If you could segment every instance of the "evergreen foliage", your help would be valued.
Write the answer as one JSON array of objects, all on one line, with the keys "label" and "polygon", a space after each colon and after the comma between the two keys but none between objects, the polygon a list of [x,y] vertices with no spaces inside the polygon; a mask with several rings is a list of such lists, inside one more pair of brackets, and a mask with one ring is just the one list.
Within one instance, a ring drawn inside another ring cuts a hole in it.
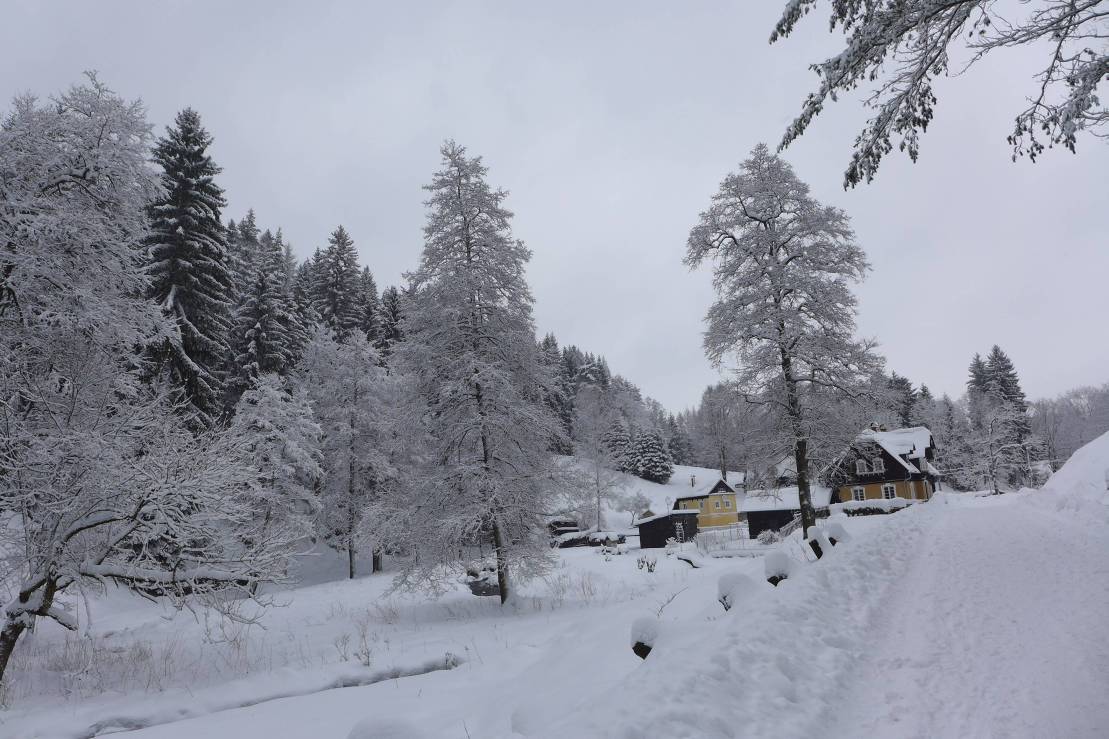
[{"label": "evergreen foliage", "polygon": [[344,227],[340,225],[330,234],[328,247],[321,255],[318,261],[314,260],[312,268],[314,284],[313,289],[315,307],[323,324],[333,331],[340,341],[344,340],[361,327],[365,317],[360,309],[364,304],[360,288],[360,272],[354,244]]},{"label": "evergreen foliage", "polygon": [[152,347],[157,369],[195,414],[196,427],[209,427],[220,414],[224,387],[223,365],[229,354],[230,313],[235,289],[220,212],[225,203],[222,190],[213,180],[220,170],[207,152],[212,140],[195,111],[187,108],[176,115],[175,123],[153,149],[153,159],[161,166],[163,193],[149,205],[150,233],[147,244],[149,288],[148,294],[173,321],[178,336]]},{"label": "evergreen foliage", "polygon": [[634,474],[641,478],[658,483],[666,483],[670,478],[673,472],[673,462],[660,435],[654,430],[639,433],[634,440],[632,455]]}]

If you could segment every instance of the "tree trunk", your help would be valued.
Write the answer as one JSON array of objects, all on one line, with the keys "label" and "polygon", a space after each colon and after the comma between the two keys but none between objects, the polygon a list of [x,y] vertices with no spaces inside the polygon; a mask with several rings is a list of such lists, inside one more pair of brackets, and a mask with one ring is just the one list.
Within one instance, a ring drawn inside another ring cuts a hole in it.
[{"label": "tree trunk", "polygon": [[726,446],[722,443],[719,450],[719,465],[721,477],[722,480],[727,481],[727,469],[726,450]]},{"label": "tree trunk", "polygon": [[794,457],[797,476],[798,494],[803,536],[807,540],[810,528],[815,527],[816,521],[815,511],[812,505],[808,477],[807,442],[803,421],[803,414],[798,393],[798,384],[793,372],[791,357],[784,348],[780,350],[781,365],[786,393],[787,412],[794,435]]},{"label": "tree trunk", "polygon": [[348,537],[347,545],[348,557],[348,579],[354,579],[356,575],[356,553],[353,540],[353,537]]},{"label": "tree trunk", "polygon": [[500,598],[500,602],[503,604],[507,601],[510,593],[509,587],[508,563],[505,554],[505,549],[502,532],[500,526],[495,517],[492,524],[492,530],[496,556],[496,562],[498,585]]},{"label": "tree trunk", "polygon": [[17,642],[26,627],[22,620],[17,619],[13,621],[9,619],[0,633],[0,682],[2,682],[9,660]]},{"label": "tree trunk", "polygon": [[383,571],[383,554],[381,548],[374,548],[372,556],[372,573],[375,573]]}]

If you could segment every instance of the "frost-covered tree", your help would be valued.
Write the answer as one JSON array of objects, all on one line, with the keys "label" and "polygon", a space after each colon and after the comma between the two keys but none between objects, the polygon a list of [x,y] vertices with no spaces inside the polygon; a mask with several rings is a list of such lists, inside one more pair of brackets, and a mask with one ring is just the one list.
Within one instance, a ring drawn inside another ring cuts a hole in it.
[{"label": "frost-covered tree", "polygon": [[503,206],[507,193],[490,187],[481,157],[468,157],[465,148],[449,141],[441,147],[442,167],[425,188],[429,193],[423,252],[418,269],[410,275],[411,294],[405,304],[404,341],[395,348],[394,361],[412,380],[416,416],[412,419],[427,432],[426,464],[419,467],[405,514],[408,539],[419,554],[401,580],[435,584],[445,568],[458,568],[460,555],[468,544],[489,540],[493,549],[502,603],[512,596],[512,579],[540,574],[550,562],[542,506],[553,470],[548,448],[559,427],[543,400],[549,380],[539,360],[532,314],[532,297],[523,273],[531,251],[511,234],[511,213]]},{"label": "frost-covered tree", "polygon": [[671,414],[667,419],[667,428],[668,434],[667,449],[674,463],[680,465],[688,465],[692,463],[693,447],[691,439],[683,421]]},{"label": "frost-covered tree", "polygon": [[249,595],[256,583],[280,579],[295,544],[278,536],[258,537],[256,515],[248,500],[236,493],[256,475],[243,436],[230,431],[189,432],[179,420],[190,412],[143,382],[145,348],[175,335],[177,327],[145,296],[149,287],[140,248],[148,236],[146,206],[165,193],[148,163],[150,135],[141,104],[124,102],[90,74],[90,80],[42,106],[32,97],[18,98],[0,128],[0,374],[0,580],[6,602],[0,609],[0,678],[21,635],[39,618],[50,618],[71,629],[77,626],[69,594],[115,582],[178,598],[205,598],[214,608],[234,609],[238,599],[226,597],[229,590]]},{"label": "frost-covered tree", "polygon": [[220,212],[225,203],[222,190],[213,179],[221,171],[207,152],[212,140],[195,111],[187,108],[176,115],[175,123],[153,149],[153,159],[161,166],[163,191],[149,206],[150,234],[148,241],[149,296],[173,321],[177,335],[153,347],[155,369],[194,411],[200,427],[210,426],[221,412],[224,388],[223,366],[230,352],[229,339],[235,288]]},{"label": "frost-covered tree", "polygon": [[320,259],[313,264],[313,270],[315,307],[323,323],[331,329],[340,340],[344,340],[361,327],[363,319],[360,309],[364,302],[361,295],[359,266],[354,244],[342,225],[330,234],[328,248],[322,252]]},{"label": "frost-covered tree", "polygon": [[283,247],[271,237],[261,239],[262,251],[259,255],[252,280],[247,285],[240,305],[236,312],[233,339],[234,357],[228,391],[230,405],[234,405],[242,393],[252,386],[260,376],[270,373],[285,376],[291,372],[299,357],[307,338],[307,333],[296,307],[293,295],[286,291],[286,265]]},{"label": "frost-covered tree", "polygon": [[661,435],[653,430],[638,433],[635,439],[633,446],[632,456],[634,464],[634,473],[639,477],[655,483],[666,483],[670,478],[673,472],[673,464]]},{"label": "frost-covered tree", "polygon": [[608,458],[615,468],[623,472],[634,472],[634,463],[632,454],[633,448],[633,438],[626,422],[621,418],[617,417],[610,422],[601,439],[603,447]]},{"label": "frost-covered tree", "polygon": [[378,318],[378,334],[375,346],[379,351],[384,359],[388,360],[398,342],[403,339],[402,326],[403,312],[400,291],[395,286],[391,286],[382,291],[380,303],[380,310]]},{"label": "frost-covered tree", "polygon": [[827,404],[829,396],[854,394],[863,380],[872,374],[875,362],[869,346],[854,339],[856,300],[848,285],[863,278],[868,266],[843,210],[819,204],[785,161],[759,144],[737,172],[726,177],[689,236],[685,261],[691,268],[711,260],[717,296],[707,315],[706,354],[717,367],[733,356],[738,360],[737,387],[747,398],[771,406],[781,417],[792,443],[797,476],[802,523],[806,534],[816,521],[809,491],[809,444],[814,432],[815,407]]},{"label": "frost-covered tree", "polygon": [[290,387],[286,380],[272,372],[254,378],[251,387],[243,393],[236,406],[232,428],[246,443],[245,451],[249,454],[256,475],[239,494],[245,497],[258,518],[258,528],[251,534],[264,538],[278,536],[287,541],[308,540],[313,533],[315,517],[319,507],[316,487],[322,475],[320,441],[321,434],[305,389]]},{"label": "frost-covered tree", "polygon": [[[948,73],[950,47],[961,41],[973,64],[998,49],[1037,45],[1047,58],[1035,80],[1035,91],[1027,107],[1016,115],[1014,127],[1008,139],[1013,148],[1013,158],[1027,153],[1033,161],[1047,147],[1060,145],[1074,151],[1080,133],[1103,138],[1109,119],[1109,109],[1099,99],[1098,88],[1109,76],[1105,0],[1033,0],[1020,9],[990,0],[883,0],[852,2],[830,1],[831,29],[840,28],[848,39],[844,50],[811,67],[821,78],[817,90],[808,96],[797,119],[787,129],[781,148],[801,136],[828,100],[870,81],[880,82],[864,103],[876,112],[855,141],[855,153],[845,175],[845,187],[872,180],[884,155],[892,150],[894,137],[915,162],[919,151],[919,138],[933,118],[937,99],[932,80]],[[771,36],[771,43],[792,33],[802,17],[818,6],[820,0],[790,0]]]},{"label": "frost-covered tree", "polygon": [[387,409],[396,405],[377,354],[360,333],[354,331],[341,344],[327,328],[320,327],[307,345],[299,370],[299,382],[307,391],[322,432],[321,446],[323,475],[320,485],[321,514],[318,529],[328,545],[348,555],[348,578],[356,577],[356,555],[369,543],[374,555],[372,567],[377,572],[382,566],[380,541],[366,525],[370,507],[379,502],[384,489],[397,476],[388,456],[390,421]]},{"label": "frost-covered tree", "polygon": [[360,327],[369,343],[374,344],[377,340],[379,329],[380,296],[372,273],[368,267],[364,267],[359,278],[359,299]]},{"label": "frost-covered tree", "polygon": [[601,388],[589,386],[579,390],[575,403],[573,425],[575,438],[573,446],[575,455],[586,471],[583,487],[590,504],[589,508],[594,514],[594,523],[598,531],[605,528],[603,513],[605,505],[613,502],[620,496],[623,486],[622,477],[614,471],[619,468],[620,460],[611,456],[606,440],[612,414],[606,395]]},{"label": "frost-covered tree", "polygon": [[888,379],[888,387],[893,412],[896,417],[897,425],[904,427],[911,426],[916,413],[916,406],[918,399],[917,392],[912,383],[908,378],[900,375],[892,371]]}]

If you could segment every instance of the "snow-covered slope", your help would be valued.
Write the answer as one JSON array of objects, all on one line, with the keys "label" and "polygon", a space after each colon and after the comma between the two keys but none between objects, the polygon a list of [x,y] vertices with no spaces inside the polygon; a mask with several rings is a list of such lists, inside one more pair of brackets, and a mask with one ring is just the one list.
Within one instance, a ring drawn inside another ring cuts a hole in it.
[{"label": "snow-covered slope", "polygon": [[1069,509],[1079,514],[1093,517],[1109,523],[1109,432],[1083,446],[1075,452],[1062,468],[1050,477],[1040,494],[1061,510]]}]

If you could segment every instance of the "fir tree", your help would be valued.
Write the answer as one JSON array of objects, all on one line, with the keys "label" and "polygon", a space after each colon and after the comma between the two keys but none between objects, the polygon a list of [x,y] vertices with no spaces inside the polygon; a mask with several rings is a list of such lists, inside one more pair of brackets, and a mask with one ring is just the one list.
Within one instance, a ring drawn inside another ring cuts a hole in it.
[{"label": "fir tree", "polygon": [[329,239],[329,247],[323,252],[320,260],[313,267],[315,306],[323,324],[333,331],[339,340],[343,340],[360,327],[363,317],[360,313],[360,276],[357,257],[353,242],[341,224],[332,233]]},{"label": "fir tree", "polygon": [[892,371],[888,383],[888,387],[891,393],[892,409],[900,426],[905,427],[912,425],[915,414],[914,407],[918,398],[911,382],[908,378],[899,375]]},{"label": "fir tree", "polygon": [[1017,373],[1011,360],[999,346],[994,345],[986,360],[985,365],[986,376],[989,387],[996,388],[1004,400],[1025,411],[1027,407],[1026,397],[1021,387]]},{"label": "fir tree", "polygon": [[361,301],[359,305],[360,321],[360,327],[368,341],[372,344],[376,343],[379,327],[380,300],[375,280],[369,268],[365,266],[360,274],[359,287],[359,297]]},{"label": "fir tree", "polygon": [[635,440],[632,454],[635,474],[639,477],[657,483],[666,483],[671,477],[673,470],[673,462],[660,435],[654,430],[638,434]]},{"label": "fir tree", "polygon": [[213,140],[195,111],[186,108],[177,115],[175,123],[153,149],[154,160],[162,167],[164,194],[149,206],[151,234],[148,241],[150,296],[175,323],[178,336],[153,348],[156,365],[195,413],[195,426],[209,427],[220,413],[224,387],[222,367],[229,353],[230,312],[235,292],[220,211],[225,204],[222,190],[213,180],[220,170],[206,151]]},{"label": "fir tree", "polygon": [[680,465],[686,465],[691,464],[693,451],[692,442],[685,428],[684,423],[680,423],[672,413],[667,420],[667,428],[669,435],[667,446],[668,451],[674,463]]},{"label": "fir tree", "polygon": [[396,286],[391,286],[382,291],[378,321],[378,334],[376,347],[386,361],[392,353],[397,343],[403,339],[401,324],[403,316],[400,293]]},{"label": "fir tree", "polygon": [[621,419],[615,419],[601,438],[605,450],[614,467],[623,472],[634,472],[635,468],[633,454],[633,440],[632,435],[626,423]]}]

